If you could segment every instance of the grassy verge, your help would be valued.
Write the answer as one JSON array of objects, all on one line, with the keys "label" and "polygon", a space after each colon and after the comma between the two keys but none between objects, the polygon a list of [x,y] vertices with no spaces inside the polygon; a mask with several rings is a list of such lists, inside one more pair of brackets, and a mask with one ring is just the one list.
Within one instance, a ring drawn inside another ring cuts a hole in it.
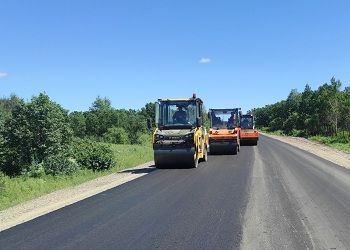
[{"label": "grassy verge", "polygon": [[32,178],[21,176],[12,178],[5,176],[0,176],[0,211],[20,203],[63,188],[74,186],[99,177],[147,162],[153,160],[153,152],[151,146],[131,145],[110,145],[113,151],[116,166],[106,171],[96,172],[86,169],[81,170],[73,176],[56,176],[46,175],[39,178]]},{"label": "grassy verge", "polygon": [[279,135],[283,136],[284,134],[283,135],[282,130],[272,131],[271,131],[267,128],[265,127],[261,127],[263,128],[259,128],[258,130],[264,133],[274,135]]},{"label": "grassy verge", "polygon": [[[317,136],[307,137],[307,139],[324,144],[328,146],[344,152],[350,153],[350,132],[339,132],[338,135],[334,136]],[[268,128],[261,128],[258,130],[264,133],[274,135],[285,136],[282,132],[281,130],[275,131],[269,131]],[[292,135],[293,136],[298,136],[298,131]]]},{"label": "grassy verge", "polygon": [[345,135],[340,133],[336,136],[329,137],[321,136],[314,136],[307,139],[309,139],[313,141],[319,142],[331,147],[345,152],[350,153],[350,132],[347,136],[345,133]]},{"label": "grassy verge", "polygon": [[114,169],[112,169],[113,172],[117,171],[134,166],[136,166],[149,161],[153,160],[153,150],[151,146],[131,145],[121,145],[111,144],[111,148],[113,152],[114,156],[114,161],[117,163]]}]

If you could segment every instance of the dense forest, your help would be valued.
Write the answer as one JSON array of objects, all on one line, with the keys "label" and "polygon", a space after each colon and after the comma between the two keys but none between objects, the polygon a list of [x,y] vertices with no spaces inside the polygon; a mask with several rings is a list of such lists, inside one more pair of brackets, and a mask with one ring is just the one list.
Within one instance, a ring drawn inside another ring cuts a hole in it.
[{"label": "dense forest", "polygon": [[101,143],[95,142],[102,142],[120,144],[150,144],[150,136],[147,130],[147,119],[154,119],[154,104],[148,103],[140,110],[114,109],[109,99],[97,97],[87,112],[69,112],[50,99],[48,95],[42,93],[27,102],[15,95],[0,99],[0,171],[10,176],[27,174],[31,176],[39,175],[43,173],[53,175],[74,173],[78,168],[89,168],[94,170],[107,169],[113,165],[111,153],[108,147]]},{"label": "dense forest", "polygon": [[322,85],[316,90],[312,90],[310,86],[306,85],[304,91],[301,93],[294,89],[291,91],[286,100],[279,101],[277,103],[254,109],[250,112],[254,113],[256,120],[256,126],[259,128],[264,128],[271,132],[280,130],[287,135],[302,136],[306,137],[318,135],[327,136],[343,135],[344,142],[349,142],[350,118],[350,87],[348,86],[341,90],[342,85],[341,82],[333,77],[330,82]]}]

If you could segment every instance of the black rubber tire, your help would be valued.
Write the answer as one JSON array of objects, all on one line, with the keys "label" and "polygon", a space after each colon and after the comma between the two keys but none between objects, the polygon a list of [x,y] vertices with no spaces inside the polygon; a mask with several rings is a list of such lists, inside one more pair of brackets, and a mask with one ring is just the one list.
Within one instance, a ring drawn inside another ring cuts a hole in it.
[{"label": "black rubber tire", "polygon": [[233,149],[232,153],[233,155],[237,155],[238,150],[238,146],[237,146]]},{"label": "black rubber tire", "polygon": [[164,169],[165,167],[165,165],[163,164],[155,164],[155,167],[158,169]]}]

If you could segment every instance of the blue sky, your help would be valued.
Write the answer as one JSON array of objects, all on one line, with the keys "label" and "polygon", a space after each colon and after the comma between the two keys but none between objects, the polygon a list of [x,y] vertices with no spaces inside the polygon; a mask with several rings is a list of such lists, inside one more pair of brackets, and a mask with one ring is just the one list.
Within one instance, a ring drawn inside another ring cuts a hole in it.
[{"label": "blue sky", "polygon": [[34,1],[0,0],[0,96],[7,96],[14,93],[28,100],[34,95],[44,91],[55,101],[70,110],[87,110],[98,95],[110,99],[114,107],[139,109],[146,103],[165,97],[190,97],[194,91],[203,99],[207,108],[241,107],[244,112],[255,107],[259,107],[284,99],[294,87],[302,92],[307,82],[315,89],[333,76],[342,81],[344,86],[350,86],[350,1],[299,0],[289,1],[237,1],[139,0],[112,1],[102,0],[50,0]]}]

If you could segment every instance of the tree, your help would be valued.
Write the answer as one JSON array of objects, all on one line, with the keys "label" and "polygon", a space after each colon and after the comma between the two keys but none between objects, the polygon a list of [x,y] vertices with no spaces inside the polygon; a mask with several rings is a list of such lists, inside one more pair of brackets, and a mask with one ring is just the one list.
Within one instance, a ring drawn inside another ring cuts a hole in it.
[{"label": "tree", "polygon": [[296,127],[298,119],[298,113],[296,112],[292,112],[289,116],[283,123],[283,133],[288,135],[292,135],[292,131],[297,128]]},{"label": "tree", "polygon": [[0,98],[0,111],[1,116],[3,119],[4,120],[9,117],[10,117],[12,112],[15,107],[23,102],[24,101],[15,95],[13,94],[9,97],[11,98]]},{"label": "tree", "polygon": [[269,127],[270,121],[270,115],[271,105],[266,105],[265,107],[261,108],[256,108],[252,110],[253,115],[254,113],[255,118],[255,122],[256,126],[260,128],[263,127]]},{"label": "tree", "polygon": [[342,130],[345,131],[343,130],[349,131],[350,129],[350,87],[348,87],[344,89],[340,96],[340,116],[339,125],[340,125]]},{"label": "tree", "polygon": [[337,134],[339,129],[347,130],[350,123],[350,87],[345,88],[344,91],[340,91],[341,82],[333,77],[330,81],[330,83],[326,83],[320,86],[317,90],[313,91],[307,83],[304,90],[300,95],[297,90],[293,89],[288,96],[287,99],[261,108],[257,108],[253,110],[256,118],[256,125],[259,127],[268,127],[273,131],[283,128],[285,133],[290,134],[295,129],[299,130],[297,134],[310,135],[333,135]]},{"label": "tree", "polygon": [[338,122],[340,114],[339,109],[339,89],[341,85],[340,81],[335,80],[335,78],[331,78],[331,84],[326,83],[319,87],[316,93],[316,112],[319,116],[320,120],[321,130],[320,132],[325,135],[332,135],[337,133],[338,127]]},{"label": "tree", "polygon": [[93,136],[102,137],[104,133],[106,133],[108,129],[114,125],[116,121],[113,114],[114,110],[109,99],[105,98],[97,97],[90,108],[90,112],[88,112],[86,119],[87,132],[91,135]]},{"label": "tree", "polygon": [[316,133],[315,132],[315,119],[314,121],[315,115],[315,110],[316,110],[314,105],[315,103],[314,97],[314,93],[309,85],[307,84],[304,89],[304,90],[301,95],[301,99],[299,109],[299,118],[298,125],[299,123],[298,129],[299,129],[303,130],[305,135],[312,134]]},{"label": "tree", "polygon": [[286,111],[288,112],[288,116],[290,116],[293,112],[297,112],[299,109],[300,103],[302,98],[302,94],[301,94],[296,90],[298,89],[292,89],[290,93],[287,98],[286,103]]},{"label": "tree", "polygon": [[149,102],[151,103],[148,103],[142,108],[140,113],[145,117],[145,120],[150,119],[151,119],[153,126],[155,123],[155,103]]},{"label": "tree", "polygon": [[102,97],[98,96],[90,108],[90,111],[95,112],[103,111],[107,111],[112,110],[111,101],[105,97],[106,98],[100,98]]},{"label": "tree", "polygon": [[69,114],[70,125],[73,131],[74,136],[76,136],[82,138],[86,136],[86,119],[83,112],[76,112],[76,111]]},{"label": "tree", "polygon": [[5,162],[5,150],[6,152],[5,143],[5,139],[3,133],[4,135],[4,124],[5,120],[4,118],[4,114],[2,110],[0,110],[0,171]]},{"label": "tree", "polygon": [[147,131],[147,122],[144,117],[145,116],[140,115],[137,111],[133,110],[129,110],[128,113],[128,120],[127,127],[125,128],[129,135],[129,139],[132,144],[137,144],[138,142],[139,134],[137,133],[146,133]]},{"label": "tree", "polygon": [[24,168],[28,166],[31,162],[32,158],[32,146],[31,148],[33,134],[30,128],[30,124],[28,120],[28,108],[24,101],[20,101],[12,110],[12,118],[6,120],[3,128],[2,135],[4,140],[2,144],[2,150],[3,154],[2,158],[1,171],[8,175],[12,176],[20,174]]},{"label": "tree", "polygon": [[84,112],[85,121],[86,125],[86,135],[90,136],[97,137],[99,133],[99,120],[96,114],[97,113],[91,112]]},{"label": "tree", "polygon": [[30,130],[33,136],[32,143],[33,154],[36,160],[40,162],[44,160],[47,156],[56,154],[63,150],[65,150],[72,137],[72,131],[69,122],[68,112],[65,110],[58,104],[50,100],[50,98],[45,94],[41,93],[38,97],[33,97],[30,104],[28,106],[28,119],[30,126]]}]

